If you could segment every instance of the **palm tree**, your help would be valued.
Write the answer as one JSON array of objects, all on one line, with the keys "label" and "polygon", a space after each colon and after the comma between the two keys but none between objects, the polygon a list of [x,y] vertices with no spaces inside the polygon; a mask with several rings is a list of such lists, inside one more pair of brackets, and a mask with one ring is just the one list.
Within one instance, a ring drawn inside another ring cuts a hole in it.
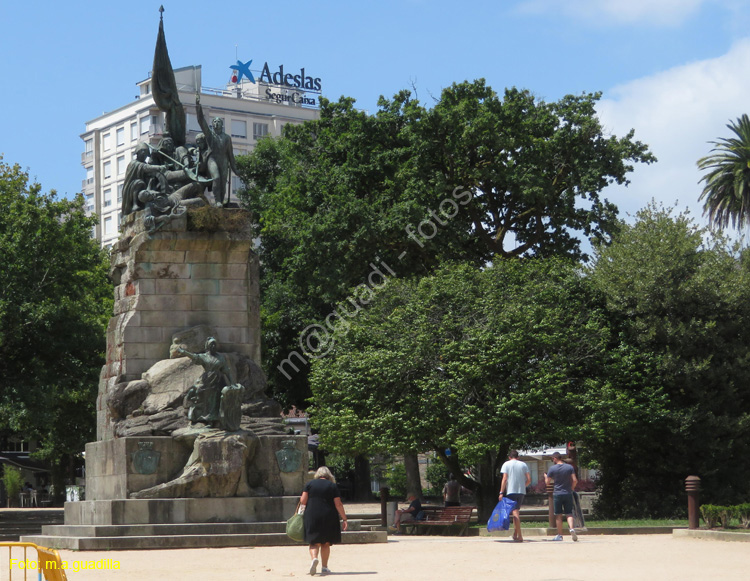
[{"label": "palm tree", "polygon": [[714,146],[711,154],[698,160],[697,164],[700,170],[709,170],[701,179],[706,184],[698,200],[704,200],[704,215],[708,215],[709,222],[720,229],[726,228],[731,221],[732,228],[740,228],[745,224],[750,224],[750,118],[744,113],[736,122],[730,122],[727,126],[737,137],[724,138],[711,142]]}]

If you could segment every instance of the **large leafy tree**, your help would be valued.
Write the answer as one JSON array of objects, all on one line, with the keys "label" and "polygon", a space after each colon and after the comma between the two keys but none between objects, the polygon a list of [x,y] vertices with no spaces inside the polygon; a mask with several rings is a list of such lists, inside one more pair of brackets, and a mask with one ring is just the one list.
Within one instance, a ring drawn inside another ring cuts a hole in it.
[{"label": "large leafy tree", "polygon": [[506,257],[564,255],[581,259],[580,237],[608,238],[617,226],[615,206],[599,195],[611,183],[628,183],[627,176],[635,162],[651,163],[656,160],[643,143],[633,140],[633,130],[622,138],[605,136],[595,111],[600,94],[567,95],[557,102],[546,103],[527,91],[507,88],[502,99],[481,80],[456,84],[443,91],[440,100],[414,128],[429,189],[443,191],[452,184],[460,184],[474,192],[474,198],[461,218],[464,233],[471,238],[476,236],[485,255]]},{"label": "large leafy tree", "polygon": [[[331,450],[357,453],[434,451],[455,474],[462,474],[466,466],[475,466],[474,479],[463,478],[463,484],[474,489],[485,519],[495,502],[498,485],[496,471],[510,448],[548,444],[580,437],[586,419],[597,409],[599,427],[604,425],[622,412],[622,385],[630,384],[628,368],[617,381],[606,379],[623,369],[624,351],[609,352],[612,339],[601,312],[588,306],[590,294],[574,264],[556,259],[520,261],[501,260],[485,271],[469,265],[451,264],[419,280],[394,280],[376,294],[372,303],[335,336],[335,346],[327,357],[314,362],[311,377],[313,407],[309,408],[313,422],[320,427],[322,441]],[[614,360],[608,371],[604,363]]]},{"label": "large leafy tree", "polygon": [[[601,468],[602,495],[600,508],[610,516],[635,515],[669,516],[684,509],[684,478],[695,473],[703,479],[704,497],[717,504],[742,501],[750,474],[745,457],[750,446],[750,350],[750,282],[745,253],[741,256],[719,237],[699,229],[688,216],[651,205],[638,213],[635,224],[624,226],[611,245],[598,249],[589,279],[602,296],[613,328],[618,329],[620,345],[636,352],[650,354],[647,366],[640,363],[633,366],[634,382],[643,389],[659,389],[660,412],[631,424],[592,422],[584,434],[589,450]],[[629,406],[636,419],[640,412],[639,404]]]},{"label": "large leafy tree", "polygon": [[356,110],[352,99],[343,98],[335,103],[322,100],[320,120],[285,128],[284,138],[262,140],[252,154],[238,161],[247,190],[241,197],[256,217],[261,240],[264,359],[276,396],[299,405],[309,393],[304,363],[293,373],[278,369],[293,351],[300,351],[300,332],[310,324],[320,324],[356,285],[366,282],[372,263],[386,262],[399,276],[424,276],[446,260],[467,260],[478,266],[498,257],[566,255],[575,258],[584,257],[578,235],[607,239],[617,226],[616,208],[599,195],[608,182],[624,183],[635,162],[650,162],[654,159],[643,144],[632,139],[632,132],[623,138],[604,135],[594,110],[598,94],[565,97],[556,103],[545,103],[526,91],[510,89],[501,97],[481,80],[456,84],[446,89],[433,107],[428,109],[404,90],[390,99],[380,98],[378,111],[372,115]]},{"label": "large leafy tree", "polygon": [[69,459],[83,450],[84,444],[94,437],[97,384],[105,347],[104,332],[112,304],[111,285],[107,281],[105,255],[90,234],[95,218],[86,218],[81,197],[73,201],[56,199],[55,193],[43,194],[39,184],[29,182],[29,176],[17,166],[7,165],[0,160],[0,276],[0,431],[39,441],[37,456],[50,462],[56,469],[52,476],[58,481],[70,464]]},{"label": "large leafy tree", "polygon": [[728,138],[721,138],[717,141],[711,142],[715,145],[711,154],[698,160],[698,168],[707,172],[700,180],[706,183],[699,199],[704,201],[704,212],[711,223],[721,229],[725,228],[731,223],[734,228],[750,223],[750,118],[744,113],[736,122],[731,122],[726,126],[735,136]]}]

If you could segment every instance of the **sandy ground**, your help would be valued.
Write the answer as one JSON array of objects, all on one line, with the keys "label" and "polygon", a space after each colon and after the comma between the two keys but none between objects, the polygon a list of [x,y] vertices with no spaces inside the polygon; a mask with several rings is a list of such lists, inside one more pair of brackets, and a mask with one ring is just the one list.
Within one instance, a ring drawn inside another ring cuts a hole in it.
[{"label": "sandy ground", "polygon": [[[389,537],[389,543],[366,545],[341,545],[333,547],[329,565],[334,579],[353,579],[378,581],[395,580],[404,581],[445,579],[456,580],[515,579],[547,581],[690,580],[746,580],[750,578],[750,544],[674,538],[670,535],[634,535],[630,536],[582,536],[576,544],[568,538],[562,542],[552,542],[549,537],[528,540],[522,544],[494,538]],[[69,581],[147,581],[235,581],[257,579],[309,578],[309,557],[305,546],[287,547],[91,552],[60,551],[63,559],[80,562],[108,559],[119,564],[120,570],[68,571]],[[0,580],[8,579],[7,562],[0,556]],[[15,570],[12,579],[23,579],[22,572]],[[27,578],[37,580],[34,573]]]}]

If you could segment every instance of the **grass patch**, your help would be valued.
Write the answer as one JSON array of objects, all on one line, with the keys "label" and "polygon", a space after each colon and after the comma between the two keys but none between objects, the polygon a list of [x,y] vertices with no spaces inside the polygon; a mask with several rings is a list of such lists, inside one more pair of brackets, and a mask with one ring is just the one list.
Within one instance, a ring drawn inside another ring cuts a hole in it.
[{"label": "grass patch", "polygon": [[594,528],[638,527],[688,527],[688,519],[624,519],[622,520],[586,520],[586,526]]},{"label": "grass patch", "polygon": [[[586,520],[586,528],[626,528],[649,527],[688,527],[688,519],[650,519],[596,520]],[[524,521],[522,516],[521,524],[522,528],[547,528],[549,524],[545,521]],[[486,528],[486,525],[473,525],[479,528]],[[567,523],[564,522],[563,528],[567,530]]]}]

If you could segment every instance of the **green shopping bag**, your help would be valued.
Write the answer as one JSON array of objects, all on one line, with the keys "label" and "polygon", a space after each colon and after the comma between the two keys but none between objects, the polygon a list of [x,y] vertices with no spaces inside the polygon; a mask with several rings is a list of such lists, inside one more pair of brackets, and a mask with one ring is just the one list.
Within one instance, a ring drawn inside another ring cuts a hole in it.
[{"label": "green shopping bag", "polygon": [[300,504],[298,504],[294,514],[287,520],[286,529],[286,534],[293,540],[297,542],[304,542],[304,520],[303,515],[299,511]]}]

